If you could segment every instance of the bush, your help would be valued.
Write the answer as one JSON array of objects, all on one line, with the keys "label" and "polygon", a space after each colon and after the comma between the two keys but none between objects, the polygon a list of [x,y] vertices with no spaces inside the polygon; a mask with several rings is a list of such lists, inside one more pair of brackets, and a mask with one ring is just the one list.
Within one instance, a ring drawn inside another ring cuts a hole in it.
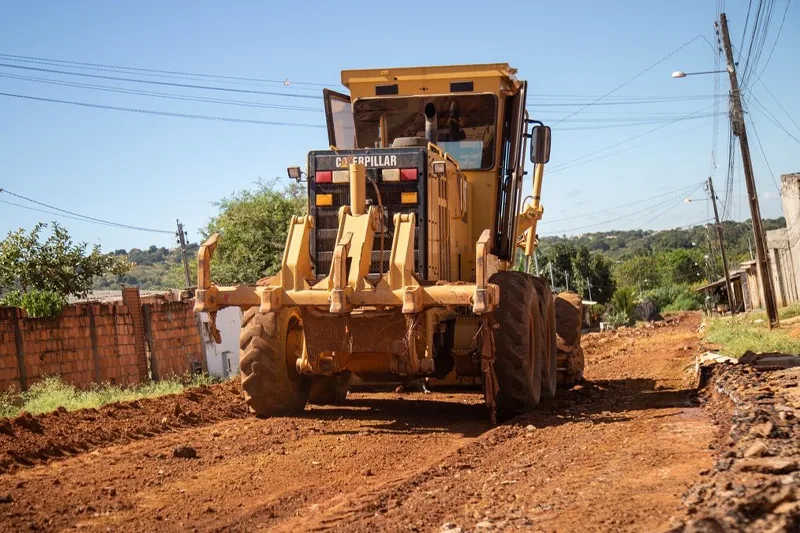
[{"label": "bush", "polygon": [[633,289],[627,288],[620,288],[613,294],[611,301],[613,312],[619,313],[623,313],[630,319],[633,317],[636,301]]},{"label": "bush", "polygon": [[615,329],[621,326],[626,326],[632,324],[632,318],[623,312],[619,311],[609,311],[605,316],[605,321],[611,328]]},{"label": "bush", "polygon": [[695,295],[687,294],[682,294],[663,309],[665,312],[688,311],[694,311],[702,309],[702,304]]},{"label": "bush", "polygon": [[67,304],[67,298],[63,295],[52,291],[44,290],[32,290],[27,292],[13,291],[5,295],[0,302],[4,306],[21,308],[25,310],[28,316],[33,318],[46,317],[54,317],[60,314],[63,309]]},{"label": "bush", "polygon": [[703,303],[702,295],[692,290],[690,286],[686,285],[669,284],[660,286],[644,292],[641,298],[644,301],[649,301],[653,303],[659,311],[673,311],[698,310],[702,309]]}]

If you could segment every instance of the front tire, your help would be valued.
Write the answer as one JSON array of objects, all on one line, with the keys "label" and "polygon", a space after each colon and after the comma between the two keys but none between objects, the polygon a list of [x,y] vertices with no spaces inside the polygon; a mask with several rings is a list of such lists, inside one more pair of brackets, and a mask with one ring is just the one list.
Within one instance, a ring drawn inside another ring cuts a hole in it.
[{"label": "front tire", "polygon": [[302,354],[304,343],[302,320],[296,310],[287,310],[276,313],[263,314],[255,307],[247,310],[243,315],[240,339],[240,362],[241,380],[245,401],[252,412],[261,417],[293,415],[303,411],[308,400],[311,382],[308,378],[299,374],[296,369],[296,361]]},{"label": "front tire", "polygon": [[496,399],[497,416],[499,420],[504,420],[531,410],[540,403],[542,388],[542,359],[540,353],[538,329],[540,317],[538,294],[532,277],[524,272],[504,271],[494,274],[488,282],[499,285],[500,291],[500,302],[493,315],[498,326],[494,333],[496,351],[494,369],[499,389]]}]

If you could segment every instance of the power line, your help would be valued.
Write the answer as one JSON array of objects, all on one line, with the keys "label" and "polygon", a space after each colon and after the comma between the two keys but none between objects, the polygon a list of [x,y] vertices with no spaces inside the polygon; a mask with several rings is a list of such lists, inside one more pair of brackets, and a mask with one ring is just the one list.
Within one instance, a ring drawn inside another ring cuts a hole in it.
[{"label": "power line", "polygon": [[760,152],[769,172],[771,179],[777,190],[780,195],[781,190],[776,180],[775,176],[771,167],[769,163],[759,136],[757,130],[753,121],[751,119],[750,123],[750,127],[753,131],[755,135]]},{"label": "power line", "polygon": [[[149,73],[154,76],[166,74],[184,76],[190,76],[196,78],[208,78],[222,80],[243,81],[259,83],[275,83],[284,84],[289,80],[279,80],[248,77],[178,71],[131,67],[98,63],[83,62],[53,59],[30,56],[25,56],[9,54],[0,54],[5,60],[31,63],[63,65],[72,65],[76,68],[82,68],[91,70],[110,71],[114,72],[125,71],[131,71],[143,73]],[[319,87],[324,87],[330,85],[327,84],[297,81],[288,82],[293,85],[303,85]]]},{"label": "power line", "polygon": [[703,127],[712,123],[706,121],[705,123],[672,133],[672,134],[660,137],[641,143],[623,148],[614,152],[602,153],[588,159],[571,164],[559,167],[548,172],[550,174],[584,165],[597,160],[616,155],[660,141],[664,139]]},{"label": "power line", "polygon": [[126,94],[138,95],[177,100],[225,104],[238,106],[275,109],[295,111],[305,111],[322,112],[321,108],[262,103],[251,101],[234,100],[156,92],[119,87],[102,85],[86,84],[68,81],[8,74],[0,74],[0,78],[16,79],[24,81],[33,81],[39,83],[80,88]]},{"label": "power line", "polygon": [[[105,220],[84,215],[47,204],[12,192],[7,189],[0,188],[0,193],[4,193],[34,204],[74,217],[79,217],[79,219],[86,222],[91,222],[111,226],[128,229],[147,232],[165,234],[173,234],[174,232],[170,230],[162,230],[136,226],[120,223]],[[38,211],[43,211],[29,206],[25,206],[9,202],[4,201],[2,202],[19,207],[30,209]]]},{"label": "power line", "polygon": [[791,0],[787,0],[786,5],[778,31],[775,40],[768,56],[766,62],[764,66],[759,73],[758,76],[760,82],[760,77],[764,72],[769,64],[778,42],[785,22],[788,9],[791,3]]},{"label": "power line", "polygon": [[796,137],[783,126],[780,122],[755,96],[751,94],[752,99],[755,106],[758,111],[779,128],[782,130],[794,140],[800,144],[800,140]]},{"label": "power line", "polygon": [[300,98],[320,100],[323,97],[306,94],[277,92],[214,86],[190,84],[122,77],[101,75],[42,68],[4,63],[0,63],[0,67],[12,68],[74,76],[138,83],[187,88],[228,92],[251,94],[257,94],[275,96]]},{"label": "power line", "polygon": [[[566,117],[569,118],[581,112],[592,105],[596,105],[603,99],[629,84],[648,72],[674,55],[702,36],[699,35],[694,37],[673,51],[634,76],[591,102],[586,104]],[[562,121],[554,123],[557,124]]]},{"label": "power line", "polygon": [[793,124],[800,130],[800,124],[798,124],[787,110],[783,106],[777,98],[772,92],[767,85],[763,82],[759,75],[758,80],[762,85],[767,92],[775,102],[786,115]]},{"label": "power line", "polygon": [[73,105],[92,108],[130,112],[142,114],[194,119],[212,121],[278,126],[306,127],[315,128],[325,128],[325,126],[316,124],[268,121],[249,119],[242,119],[226,117],[169,112],[152,110],[105,105],[74,101],[63,100],[0,92],[0,96],[12,97],[23,99]]},{"label": "power line", "polygon": [[[561,230],[557,233],[551,234],[546,234],[543,236],[549,236],[566,233],[570,233],[576,231],[603,225],[632,217],[662,206],[669,203],[669,204],[674,205],[682,201],[687,193],[683,193],[678,197],[674,196],[664,201],[656,204],[628,214],[587,225]],[[703,185],[699,184],[689,191],[688,194],[692,194]]]},{"label": "power line", "polygon": [[593,215],[628,207],[646,202],[655,199],[661,198],[665,196],[673,196],[679,192],[687,193],[689,189],[696,189],[698,184],[693,184],[682,188],[676,189],[657,195],[627,203],[595,211],[583,213],[579,215],[572,216],[559,219],[549,219],[545,221],[550,224],[583,218],[590,215]]},{"label": "power line", "polygon": [[674,119],[662,125],[656,127],[649,130],[613,144],[558,165],[557,165],[549,172],[551,173],[555,171],[562,170],[566,168],[572,164],[577,162],[621,145],[654,132],[658,130],[683,120],[689,119],[713,106],[707,106],[692,113],[679,118]]},{"label": "power line", "polygon": [[529,103],[528,108],[549,107],[570,107],[583,106],[581,110],[572,112],[558,122],[563,121],[577,114],[589,106],[606,106],[637,105],[657,103],[682,102],[697,100],[705,100],[716,97],[713,95],[708,95],[706,96],[672,97],[653,97],[649,99],[633,100],[624,100],[608,102],[587,103],[583,102],[534,103]]}]

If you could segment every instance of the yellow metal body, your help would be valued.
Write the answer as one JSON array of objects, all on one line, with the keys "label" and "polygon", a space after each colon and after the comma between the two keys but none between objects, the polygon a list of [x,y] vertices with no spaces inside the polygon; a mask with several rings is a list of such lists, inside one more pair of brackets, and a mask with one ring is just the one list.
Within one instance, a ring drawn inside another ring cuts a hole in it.
[{"label": "yellow metal body", "polygon": [[[471,80],[474,94],[490,94],[496,96],[496,132],[493,139],[494,165],[487,170],[462,170],[455,159],[433,143],[428,143],[427,196],[427,243],[427,270],[422,280],[414,273],[415,211],[395,214],[389,263],[377,279],[369,273],[375,233],[381,230],[381,213],[376,205],[366,205],[366,173],[363,165],[350,162],[350,204],[339,208],[337,240],[329,273],[317,281],[312,271],[309,240],[314,221],[312,216],[293,216],[279,272],[262,286],[217,286],[211,282],[210,263],[218,238],[215,234],[199,248],[195,311],[212,313],[226,306],[257,307],[265,314],[287,307],[298,308],[303,316],[306,348],[296,367],[303,373],[333,373],[348,369],[363,376],[402,375],[425,375],[433,372],[434,338],[442,333],[445,323],[455,324],[453,351],[459,359],[454,366],[463,374],[480,375],[480,366],[476,362],[476,333],[481,326],[478,317],[491,312],[499,302],[499,287],[488,282],[491,274],[510,266],[492,254],[492,229],[496,223],[499,168],[504,144],[500,133],[509,97],[520,91],[521,83],[507,64],[491,64],[343,71],[342,82],[350,91],[351,101],[375,97],[377,85],[397,84],[397,96],[442,95],[450,93],[452,81]],[[518,237],[528,230],[524,251],[529,255],[533,250],[536,225],[543,212],[539,203],[543,166],[535,166],[533,202],[516,216]],[[381,142],[385,144],[386,127],[381,127]]]}]

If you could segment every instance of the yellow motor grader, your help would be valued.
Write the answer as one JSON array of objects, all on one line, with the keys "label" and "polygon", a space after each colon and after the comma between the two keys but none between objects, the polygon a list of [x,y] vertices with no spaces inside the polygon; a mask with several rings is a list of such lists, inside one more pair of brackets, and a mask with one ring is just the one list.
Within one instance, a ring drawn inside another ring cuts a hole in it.
[{"label": "yellow motor grader", "polygon": [[[351,94],[323,91],[330,148],[309,152],[306,169],[288,167],[288,177],[308,183],[308,215],[292,217],[279,272],[253,286],[217,286],[211,282],[210,264],[219,236],[214,235],[200,247],[195,311],[209,312],[212,325],[216,310],[235,305],[245,310],[240,340],[242,385],[248,406],[259,416],[282,415],[301,411],[309,401],[322,404],[341,402],[346,396],[352,374],[369,381],[404,381],[424,377],[481,382],[491,414],[506,418],[534,408],[542,398],[554,397],[558,382],[580,379],[583,370],[580,350],[581,304],[577,295],[554,296],[545,280],[514,269],[517,249],[529,260],[536,247],[536,227],[544,212],[539,200],[545,164],[549,161],[550,128],[528,117],[526,110],[526,84],[507,63],[342,71],[342,82]],[[529,201],[522,202],[527,146],[534,171]]]}]

